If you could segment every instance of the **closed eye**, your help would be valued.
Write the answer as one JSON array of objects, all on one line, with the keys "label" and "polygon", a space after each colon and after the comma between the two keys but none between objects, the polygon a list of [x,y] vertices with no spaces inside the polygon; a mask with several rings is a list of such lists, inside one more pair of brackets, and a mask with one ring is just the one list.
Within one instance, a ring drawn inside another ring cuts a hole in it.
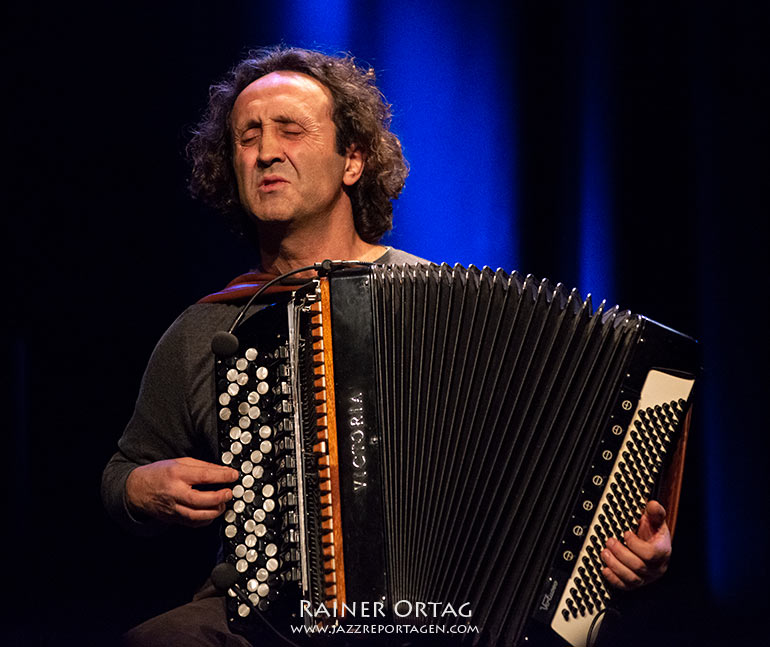
[{"label": "closed eye", "polygon": [[243,132],[240,136],[239,140],[242,145],[247,145],[255,143],[261,135],[261,128],[255,128],[250,128]]},{"label": "closed eye", "polygon": [[290,137],[297,137],[302,135],[305,133],[305,129],[300,125],[295,122],[286,122],[280,124],[280,131],[282,135]]}]

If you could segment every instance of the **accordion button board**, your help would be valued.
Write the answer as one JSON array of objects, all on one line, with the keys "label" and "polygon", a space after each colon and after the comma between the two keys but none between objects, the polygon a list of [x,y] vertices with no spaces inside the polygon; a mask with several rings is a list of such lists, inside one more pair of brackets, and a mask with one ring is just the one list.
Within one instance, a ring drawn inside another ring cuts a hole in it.
[{"label": "accordion button board", "polygon": [[[539,645],[542,636],[577,647],[589,644],[614,596],[602,578],[600,553],[609,538],[636,528],[647,501],[656,497],[673,452],[683,449],[683,420],[690,406],[698,364],[695,340],[643,317],[581,299],[575,290],[500,270],[428,265],[342,270],[299,289],[289,299],[250,316],[238,329],[239,351],[215,361],[220,460],[242,472],[223,522],[223,548],[253,606],[288,634],[289,624],[346,623],[336,612],[362,603],[381,604],[391,622],[425,624],[429,619],[395,613],[400,603],[445,604],[472,609],[472,617],[462,621],[480,627],[466,642],[489,645]],[[260,623],[231,589],[227,613],[234,630],[249,634]],[[310,609],[329,608],[331,618],[300,617],[300,600]]]}]

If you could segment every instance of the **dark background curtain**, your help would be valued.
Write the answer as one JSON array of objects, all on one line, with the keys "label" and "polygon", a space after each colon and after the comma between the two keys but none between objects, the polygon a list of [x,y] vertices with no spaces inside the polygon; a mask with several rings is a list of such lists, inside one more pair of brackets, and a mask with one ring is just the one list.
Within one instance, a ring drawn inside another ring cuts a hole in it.
[{"label": "dark background curtain", "polygon": [[4,393],[5,590],[13,603],[2,626],[4,644],[109,645],[120,630],[186,600],[214,566],[215,532],[173,530],[156,540],[129,538],[104,515],[99,498],[100,473],[129,417],[148,356],[158,338],[181,310],[255,264],[254,254],[211,213],[186,195],[185,142],[205,103],[207,89],[249,48],[283,42],[333,51],[348,50],[373,66],[394,109],[394,130],[401,136],[412,170],[388,243],[439,261],[501,266],[561,281],[694,335],[701,342],[703,367],[673,560],[667,578],[637,595],[625,644],[692,645],[748,644],[764,623],[768,566],[767,389],[768,50],[765,44],[770,27],[766,2],[448,2],[431,7],[426,3],[363,1],[256,3],[43,3],[31,1],[4,5],[4,257],[8,262],[3,352],[7,383]]}]

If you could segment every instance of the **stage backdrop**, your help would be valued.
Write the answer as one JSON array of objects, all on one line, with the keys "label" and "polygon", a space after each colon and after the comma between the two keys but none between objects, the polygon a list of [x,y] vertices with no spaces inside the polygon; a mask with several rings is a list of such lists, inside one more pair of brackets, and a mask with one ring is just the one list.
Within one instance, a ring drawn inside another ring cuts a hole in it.
[{"label": "stage backdrop", "polygon": [[141,376],[154,343],[182,309],[256,263],[254,252],[228,232],[216,216],[187,196],[184,145],[205,104],[208,87],[252,47],[283,43],[352,54],[376,70],[381,88],[393,106],[393,130],[401,137],[411,170],[387,243],[437,261],[504,267],[551,278],[688,332],[701,341],[703,369],[686,472],[684,498],[670,572],[663,581],[638,596],[630,644],[685,645],[748,644],[763,612],[768,534],[766,423],[767,364],[768,60],[764,40],[770,31],[765,3],[739,2],[407,2],[403,0],[289,0],[285,2],[85,3],[6,2],[5,167],[4,227],[9,280],[3,348],[7,381],[4,485],[9,595],[20,604],[2,625],[6,644],[107,645],[121,629],[186,600],[214,565],[215,533],[173,530],[156,540],[129,538],[105,517],[99,499],[99,478],[132,409]]}]

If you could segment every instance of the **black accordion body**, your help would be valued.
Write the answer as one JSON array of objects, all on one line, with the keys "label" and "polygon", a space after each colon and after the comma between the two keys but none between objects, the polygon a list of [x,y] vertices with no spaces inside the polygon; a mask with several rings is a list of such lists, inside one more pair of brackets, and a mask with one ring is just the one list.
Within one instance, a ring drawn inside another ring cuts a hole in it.
[{"label": "black accordion body", "polygon": [[[514,273],[446,265],[405,265],[335,270],[246,319],[238,329],[239,351],[215,361],[221,460],[243,474],[223,519],[225,557],[238,571],[238,585],[271,623],[288,636],[289,625],[362,623],[361,608],[382,612],[368,622],[444,623],[435,610],[465,610],[449,620],[478,630],[463,637],[469,643],[493,645],[538,645],[543,635],[576,646],[588,645],[614,595],[601,577],[600,553],[608,538],[636,528],[647,500],[655,498],[675,452],[682,453],[684,423],[698,367],[694,340],[643,317],[602,305],[596,310],[575,291]],[[227,607],[233,629],[248,631],[256,615],[231,589]]]}]

